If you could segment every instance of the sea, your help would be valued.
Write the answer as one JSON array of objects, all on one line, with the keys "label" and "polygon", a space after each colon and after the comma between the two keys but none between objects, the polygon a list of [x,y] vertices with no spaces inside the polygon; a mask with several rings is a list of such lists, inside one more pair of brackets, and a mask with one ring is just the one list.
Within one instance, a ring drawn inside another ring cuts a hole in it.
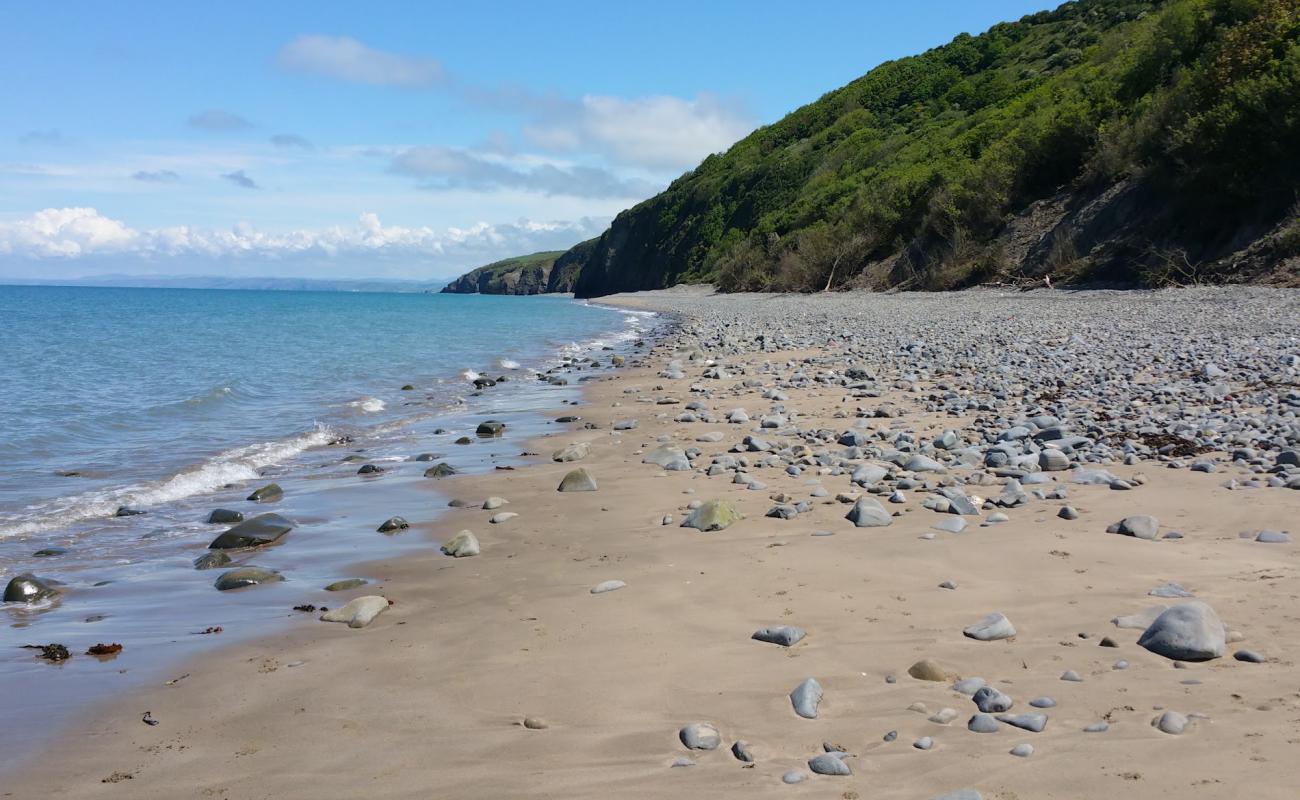
[{"label": "sea", "polygon": [[[602,307],[565,297],[29,286],[0,286],[0,583],[26,571],[60,586],[60,598],[34,605],[3,603],[0,619],[0,774],[75,720],[87,704],[144,682],[175,679],[168,671],[221,642],[267,634],[277,625],[303,624],[295,604],[343,602],[322,588],[336,579],[367,576],[353,566],[435,544],[421,534],[382,535],[375,530],[390,515],[426,523],[442,512],[423,469],[442,460],[468,472],[517,463],[524,439],[554,430],[555,410],[580,403],[580,383],[594,372],[578,361],[631,351],[664,322],[651,314]],[[217,507],[286,515],[299,525],[285,542],[237,560],[282,571],[284,582],[225,593],[213,588],[219,570],[195,570],[192,561],[224,527],[206,522]],[[252,489],[273,481],[284,487],[283,499],[267,505],[245,500]],[[476,424],[490,418],[507,422],[506,438],[476,438]],[[64,644],[73,657],[52,663],[26,645]],[[94,644],[123,644],[116,657],[84,655]],[[382,468],[373,478],[356,474],[361,463]],[[503,382],[479,391],[472,381],[484,377]]]}]

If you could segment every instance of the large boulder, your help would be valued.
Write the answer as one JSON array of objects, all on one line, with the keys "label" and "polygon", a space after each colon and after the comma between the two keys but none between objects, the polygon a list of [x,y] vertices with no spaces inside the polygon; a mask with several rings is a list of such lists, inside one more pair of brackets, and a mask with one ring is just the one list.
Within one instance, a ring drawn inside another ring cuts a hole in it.
[{"label": "large boulder", "polygon": [[580,460],[586,457],[590,452],[590,444],[587,442],[575,442],[567,445],[563,448],[555,452],[552,456],[553,461],[561,463],[565,463]]},{"label": "large boulder", "polygon": [[683,450],[669,446],[662,446],[645,454],[642,463],[653,464],[669,471],[689,471],[691,467],[690,461]]},{"label": "large boulder", "polygon": [[1119,522],[1112,525],[1107,531],[1146,540],[1153,540],[1157,538],[1159,527],[1159,522],[1155,517],[1148,515],[1134,515],[1125,518]]},{"label": "large boulder", "polygon": [[327,611],[320,616],[321,621],[347,623],[350,628],[361,628],[366,626],[377,616],[388,609],[390,604],[388,600],[381,596],[374,595],[355,598],[339,608]]},{"label": "large boulder", "polygon": [[214,539],[209,546],[210,549],[230,549],[262,546],[273,543],[293,529],[294,523],[279,514],[267,513],[252,518],[234,526]]},{"label": "large boulder", "polygon": [[30,573],[22,573],[10,580],[5,589],[3,596],[3,602],[16,602],[31,603],[52,598],[60,594],[59,590],[50,584]]},{"label": "large boulder", "polygon": [[680,526],[694,528],[702,532],[710,532],[723,530],[743,517],[733,504],[724,500],[711,500],[705,502],[691,512]]},{"label": "large boulder", "polygon": [[272,502],[280,499],[283,495],[283,490],[277,483],[272,483],[254,490],[246,499],[253,502]]},{"label": "large boulder", "polygon": [[858,499],[846,517],[850,521],[857,527],[883,527],[892,524],[892,516],[880,503],[873,498],[863,496]]},{"label": "large boulder", "polygon": [[596,491],[598,487],[595,478],[584,468],[579,468],[566,474],[557,488],[558,492],[569,492]]},{"label": "large boulder", "polygon": [[1159,615],[1144,632],[1138,641],[1139,645],[1156,654],[1179,661],[1204,661],[1222,657],[1226,646],[1226,633],[1220,618],[1208,604],[1200,601],[1192,601],[1168,609]]},{"label": "large boulder", "polygon": [[227,572],[218,577],[214,584],[218,590],[224,591],[273,582],[283,581],[283,577],[278,571],[253,566],[244,566]]}]

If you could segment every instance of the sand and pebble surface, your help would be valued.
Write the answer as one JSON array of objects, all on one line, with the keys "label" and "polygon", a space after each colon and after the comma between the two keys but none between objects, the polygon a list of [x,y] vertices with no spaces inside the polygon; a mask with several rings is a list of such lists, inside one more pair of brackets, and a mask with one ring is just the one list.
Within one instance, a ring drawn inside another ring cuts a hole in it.
[{"label": "sand and pebble surface", "polygon": [[580,797],[1072,798],[1294,798],[1300,774],[1300,627],[1300,450],[1300,294],[1233,287],[1152,293],[983,291],[936,295],[716,296],[694,289],[604,299],[674,315],[676,328],[620,365],[589,366],[583,403],[556,409],[554,432],[530,442],[520,469],[431,481],[428,515],[403,514],[431,547],[364,570],[376,580],[341,591],[333,625],[306,616],[286,634],[215,650],[178,670],[189,675],[90,709],[55,743],[6,778],[0,796],[81,798]]}]

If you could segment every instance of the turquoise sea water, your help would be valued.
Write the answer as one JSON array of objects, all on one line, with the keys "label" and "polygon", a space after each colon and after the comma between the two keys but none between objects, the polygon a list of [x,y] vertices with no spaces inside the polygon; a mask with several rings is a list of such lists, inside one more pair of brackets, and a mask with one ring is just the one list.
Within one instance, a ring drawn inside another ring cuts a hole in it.
[{"label": "turquoise sea water", "polygon": [[6,420],[0,438],[0,539],[81,532],[95,521],[111,517],[121,505],[146,511],[257,477],[258,472],[336,437],[376,429],[451,405],[472,389],[466,374],[529,376],[520,366],[538,367],[564,350],[629,332],[626,315],[564,299],[450,295],[0,286],[0,412]]}]

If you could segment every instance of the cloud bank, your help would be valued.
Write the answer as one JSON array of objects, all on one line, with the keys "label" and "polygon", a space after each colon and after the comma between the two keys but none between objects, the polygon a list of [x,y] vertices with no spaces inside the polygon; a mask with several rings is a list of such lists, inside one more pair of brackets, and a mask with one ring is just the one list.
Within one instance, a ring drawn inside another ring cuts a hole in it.
[{"label": "cloud bank", "polygon": [[419,146],[405,149],[392,158],[388,171],[421,179],[428,188],[460,187],[485,190],[500,189],[520,189],[550,196],[561,195],[590,198],[620,198],[639,199],[661,188],[644,180],[621,178],[602,168],[577,165],[536,164],[529,166],[515,166],[501,159],[489,157],[465,150],[440,146]]},{"label": "cloud bank", "polygon": [[[254,262],[303,260],[311,264],[323,259],[393,259],[405,264],[422,262],[426,266],[433,260],[448,271],[523,252],[566,247],[600,232],[609,220],[586,218],[575,221],[543,221],[525,220],[504,224],[478,223],[467,228],[449,227],[438,231],[430,226],[408,227],[383,224],[375,213],[362,213],[355,225],[265,233],[246,223],[224,231],[184,226],[137,230],[90,207],[46,209],[16,221],[0,222],[0,256],[28,262],[64,263],[81,259],[122,257],[155,261],[175,259],[180,263],[239,260]],[[29,269],[26,277],[40,277]]]}]

